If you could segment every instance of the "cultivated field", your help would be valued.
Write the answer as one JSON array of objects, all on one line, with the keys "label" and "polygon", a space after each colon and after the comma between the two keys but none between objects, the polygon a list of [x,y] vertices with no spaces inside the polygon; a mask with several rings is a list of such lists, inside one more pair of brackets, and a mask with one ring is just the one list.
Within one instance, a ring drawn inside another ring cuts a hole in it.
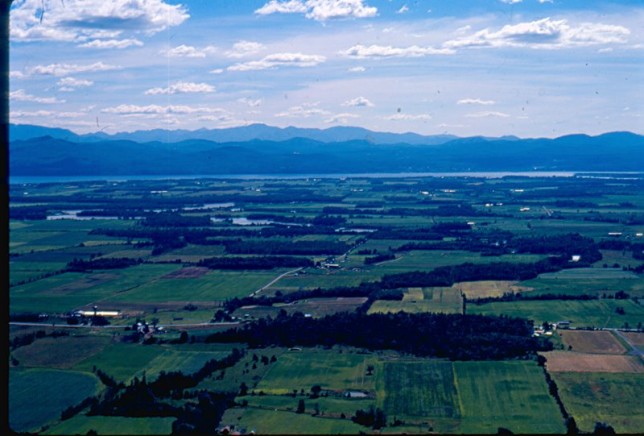
[{"label": "cultivated field", "polygon": [[560,330],[559,335],[562,339],[564,346],[570,351],[582,353],[611,354],[624,354],[627,350],[611,331],[580,331],[570,330],[566,331]]},{"label": "cultivated field", "polygon": [[562,351],[552,351],[543,353],[547,360],[546,366],[549,372],[591,372],[614,373],[632,373],[639,374],[644,373],[644,366],[638,357],[622,355],[612,355],[590,354],[578,353]]},{"label": "cultivated field", "polygon": [[60,417],[60,413],[69,406],[77,404],[85,398],[96,393],[100,384],[99,380],[92,374],[80,372],[63,371],[48,369],[11,369],[9,375],[9,387],[8,391],[9,407],[9,424],[12,429],[19,432],[37,432],[47,423]]},{"label": "cultivated field", "polygon": [[453,285],[454,288],[462,292],[466,297],[470,299],[492,297],[499,297],[506,293],[518,293],[531,291],[533,289],[522,286],[518,286],[516,281],[506,281],[500,280],[498,281],[486,281],[464,282],[457,283]]},{"label": "cultivated field", "polygon": [[612,426],[617,433],[634,434],[640,434],[644,428],[644,405],[641,400],[644,389],[644,374],[606,373],[554,372],[553,378],[557,384],[560,396],[565,405],[567,410],[575,419],[580,430],[586,432],[592,432],[596,422],[604,422]]}]

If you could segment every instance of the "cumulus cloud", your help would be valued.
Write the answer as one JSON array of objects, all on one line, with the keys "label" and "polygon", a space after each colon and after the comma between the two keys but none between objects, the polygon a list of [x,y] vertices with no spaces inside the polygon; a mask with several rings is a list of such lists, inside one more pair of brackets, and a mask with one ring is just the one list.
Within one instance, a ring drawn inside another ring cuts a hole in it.
[{"label": "cumulus cloud", "polygon": [[158,87],[149,89],[150,90],[145,91],[145,95],[169,95],[181,93],[209,93],[215,91],[215,87],[206,83],[182,82],[181,81],[176,83],[172,84],[167,87],[163,88]]},{"label": "cumulus cloud", "polygon": [[245,71],[270,69],[282,66],[311,67],[322,63],[327,59],[323,56],[317,55],[308,55],[300,53],[277,53],[269,55],[258,61],[252,61],[236,64],[228,67],[228,70],[233,71]]},{"label": "cumulus cloud", "polygon": [[200,58],[205,58],[208,54],[212,54],[217,50],[216,47],[211,46],[207,46],[200,49],[193,46],[186,45],[182,45],[160,52],[163,54],[170,57],[177,57]]},{"label": "cumulus cloud", "polygon": [[149,114],[153,115],[170,114],[197,114],[201,113],[205,114],[220,113],[225,113],[226,111],[220,108],[200,107],[196,107],[184,105],[168,105],[164,106],[158,105],[149,105],[143,106],[137,105],[123,104],[113,107],[104,108],[101,112],[108,113],[125,115],[140,114]]},{"label": "cumulus cloud", "polygon": [[510,4],[515,4],[520,3],[524,0],[499,0],[503,3]]},{"label": "cumulus cloud", "polygon": [[415,45],[403,48],[388,46],[373,45],[369,46],[360,45],[356,45],[340,53],[346,56],[363,59],[366,58],[378,58],[401,57],[422,57],[430,55],[442,55],[453,54],[455,51],[449,48],[444,48],[438,49],[430,47],[420,47]]},{"label": "cumulus cloud", "polygon": [[239,98],[238,101],[247,105],[252,108],[258,107],[262,104],[262,100],[260,99],[253,100],[248,98]]},{"label": "cumulus cloud", "polygon": [[356,107],[373,107],[374,105],[371,101],[364,97],[360,96],[350,100],[346,101],[341,105],[343,106]]},{"label": "cumulus cloud", "polygon": [[74,91],[78,88],[83,87],[88,87],[94,84],[94,82],[89,80],[78,79],[71,77],[66,77],[61,79],[57,83],[60,91],[69,92]]},{"label": "cumulus cloud", "polygon": [[405,4],[399,9],[398,9],[396,13],[399,14],[403,14],[409,11],[409,7]]},{"label": "cumulus cloud", "polygon": [[358,67],[353,67],[348,69],[349,72],[365,72],[366,70],[366,68],[362,66],[356,66]]},{"label": "cumulus cloud", "polygon": [[125,39],[119,40],[115,39],[105,40],[97,40],[99,39],[82,44],[80,44],[79,47],[86,48],[111,49],[123,49],[132,46],[141,46],[144,44],[137,39]]},{"label": "cumulus cloud", "polygon": [[510,117],[510,115],[506,113],[495,111],[484,111],[480,112],[472,113],[465,115],[465,116],[469,118],[477,118],[494,117],[505,118]]},{"label": "cumulus cloud", "polygon": [[630,30],[622,26],[598,23],[591,23],[569,24],[566,19],[556,20],[545,18],[539,20],[503,26],[500,30],[483,29],[471,35],[448,41],[443,45],[448,48],[483,47],[519,47],[542,48],[554,48],[577,47],[616,43],[625,43],[630,34]]},{"label": "cumulus cloud", "polygon": [[494,105],[496,102],[493,100],[486,100],[478,99],[467,98],[456,101],[459,106],[460,105],[468,104],[469,105],[475,104],[482,105]]},{"label": "cumulus cloud", "polygon": [[63,76],[76,73],[87,72],[96,72],[120,69],[122,67],[106,64],[100,61],[95,63],[86,65],[68,64],[61,63],[46,65],[38,65],[28,70],[29,74],[49,75],[58,76]]},{"label": "cumulus cloud", "polygon": [[109,31],[112,39],[123,32],[153,34],[183,23],[190,16],[182,4],[172,5],[162,0],[68,0],[64,1],[44,0],[40,2],[31,0],[16,0],[11,11],[11,37],[13,41],[26,41],[49,40],[82,42],[90,39],[101,38]]},{"label": "cumulus cloud", "polygon": [[12,79],[21,79],[26,77],[26,76],[23,72],[15,70],[9,72],[9,78]]},{"label": "cumulus cloud", "polygon": [[255,54],[262,50],[265,46],[263,44],[256,42],[243,40],[239,41],[232,46],[232,49],[226,52],[226,56],[233,58],[239,58],[250,55]]},{"label": "cumulus cloud", "polygon": [[208,71],[212,74],[221,74],[226,70],[219,68],[215,69]]},{"label": "cumulus cloud", "polygon": [[332,114],[326,110],[318,108],[319,103],[306,103],[301,105],[297,106],[290,107],[288,110],[274,115],[276,117],[306,118],[313,116],[327,116]]},{"label": "cumulus cloud", "polygon": [[346,124],[351,119],[359,118],[359,116],[355,114],[349,113],[340,113],[332,116],[324,121],[326,123],[337,123]]},{"label": "cumulus cloud", "polygon": [[398,121],[417,121],[430,120],[432,119],[431,115],[427,114],[405,114],[400,112],[383,118],[387,120]]},{"label": "cumulus cloud", "polygon": [[64,103],[66,100],[59,100],[54,97],[39,97],[26,93],[23,89],[19,89],[14,91],[9,94],[10,100],[16,101],[33,102],[37,103],[46,104]]},{"label": "cumulus cloud", "polygon": [[277,13],[284,13],[288,14],[297,13],[304,14],[306,18],[321,21],[353,17],[354,18],[364,18],[376,16],[378,11],[376,7],[368,6],[364,4],[364,0],[289,0],[285,1],[271,0],[255,11],[256,14],[263,15],[267,15]]}]

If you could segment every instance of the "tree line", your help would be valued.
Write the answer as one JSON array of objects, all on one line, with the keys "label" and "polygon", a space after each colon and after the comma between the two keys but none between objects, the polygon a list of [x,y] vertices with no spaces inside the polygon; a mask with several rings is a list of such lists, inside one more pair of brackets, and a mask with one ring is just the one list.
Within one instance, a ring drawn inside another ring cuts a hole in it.
[{"label": "tree line", "polygon": [[530,357],[539,351],[552,349],[552,344],[546,340],[532,337],[533,329],[532,322],[516,318],[476,315],[444,314],[411,314],[403,312],[392,314],[339,313],[321,318],[308,318],[299,312],[289,316],[284,310],[275,319],[263,318],[233,329],[213,334],[205,338],[206,342],[245,343],[254,348],[261,348],[274,345],[287,347],[300,346],[331,346],[339,344],[374,350],[390,349],[418,356],[444,358],[452,360],[498,360]]}]

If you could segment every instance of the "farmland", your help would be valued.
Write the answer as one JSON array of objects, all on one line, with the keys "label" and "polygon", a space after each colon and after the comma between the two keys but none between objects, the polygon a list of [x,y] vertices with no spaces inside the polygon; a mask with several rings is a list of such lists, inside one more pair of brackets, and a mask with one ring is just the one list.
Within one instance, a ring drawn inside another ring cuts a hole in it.
[{"label": "farmland", "polygon": [[[624,431],[635,432],[643,427],[635,404],[624,414],[610,402],[634,401],[644,368],[636,353],[642,342],[644,282],[642,278],[643,182],[639,177],[621,180],[579,177],[408,177],[393,178],[213,179],[105,181],[11,185],[9,222],[10,422],[13,430],[45,433],[166,434],[176,430],[223,428],[260,433],[495,433],[502,427],[518,433],[560,433],[565,431],[563,416],[549,390],[547,375],[557,382],[564,406],[586,432],[599,420]],[[533,337],[534,329],[569,320],[570,326]],[[590,409],[592,401],[606,405],[602,414]],[[39,398],[28,414],[24,406],[33,395]],[[545,369],[537,364],[539,354],[546,357]],[[623,329],[619,332],[582,329]],[[576,196],[589,192],[583,203]]]}]

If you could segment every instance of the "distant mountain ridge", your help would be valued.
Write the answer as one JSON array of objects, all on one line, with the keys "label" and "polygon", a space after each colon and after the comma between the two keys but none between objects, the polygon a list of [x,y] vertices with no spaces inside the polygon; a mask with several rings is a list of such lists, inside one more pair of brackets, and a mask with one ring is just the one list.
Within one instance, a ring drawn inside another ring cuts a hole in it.
[{"label": "distant mountain ridge", "polygon": [[10,137],[12,141],[30,139],[45,136],[77,142],[84,142],[114,140],[129,140],[139,142],[176,142],[199,139],[220,143],[262,140],[279,142],[295,138],[306,138],[321,142],[337,142],[355,140],[362,140],[378,144],[391,144],[400,143],[424,145],[436,145],[459,138],[453,135],[438,135],[426,136],[413,133],[392,133],[371,131],[363,128],[339,126],[326,129],[303,128],[291,127],[282,128],[270,126],[263,124],[254,124],[238,127],[217,129],[177,130],[154,129],[108,134],[102,132],[80,135],[66,129],[54,128],[23,124],[10,124]]},{"label": "distant mountain ridge", "polygon": [[[19,128],[14,130],[10,146],[10,175],[16,176],[114,175],[303,174],[427,172],[508,171],[641,171],[644,167],[644,136],[626,132],[614,132],[597,136],[569,135],[558,138],[519,139],[514,137],[499,139],[478,137],[453,139],[440,143],[407,143],[383,144],[367,139],[324,141],[303,137],[275,140],[253,139],[222,142],[195,138],[173,142],[161,141],[138,142],[133,140],[119,139],[100,140],[95,137],[85,141],[80,135],[62,138],[49,135],[26,139],[16,139],[27,135],[31,131],[44,134],[45,130]],[[56,128],[54,133],[61,137],[68,134]],[[308,129],[296,129],[298,134]],[[255,127],[261,132],[263,127]]]}]

